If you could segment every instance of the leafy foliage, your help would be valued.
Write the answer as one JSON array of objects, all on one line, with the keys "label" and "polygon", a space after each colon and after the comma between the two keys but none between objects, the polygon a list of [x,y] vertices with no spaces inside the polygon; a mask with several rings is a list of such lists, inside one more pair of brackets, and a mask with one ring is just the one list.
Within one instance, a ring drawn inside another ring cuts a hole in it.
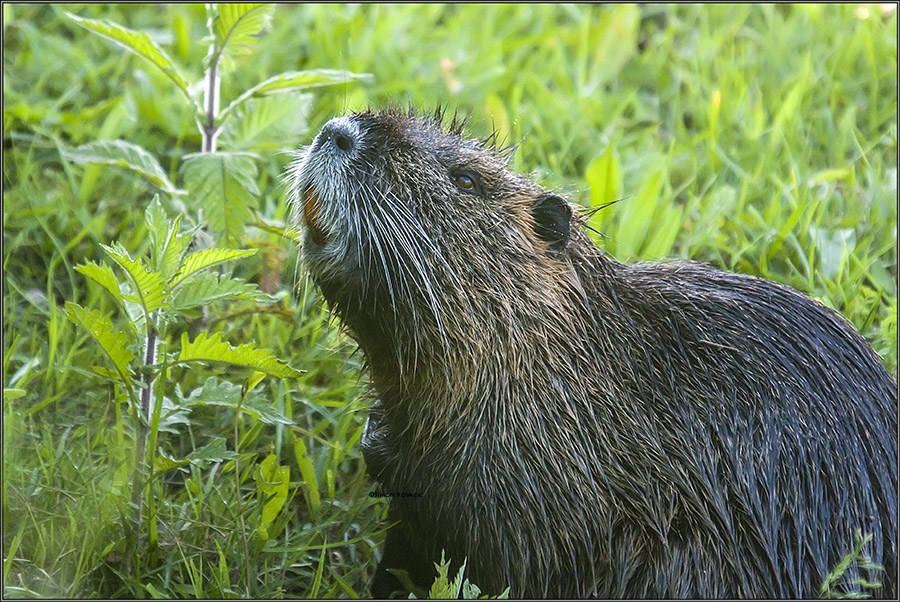
[{"label": "leafy foliage", "polygon": [[220,112],[220,118],[224,119],[233,111],[250,98],[275,93],[282,93],[286,91],[297,91],[309,88],[344,83],[357,79],[371,79],[370,74],[357,74],[342,70],[326,69],[317,69],[313,70],[286,72],[267,79],[251,87],[239,96]]},{"label": "leafy foliage", "polygon": [[115,165],[132,170],[148,178],[164,192],[173,196],[177,191],[158,162],[152,155],[142,148],[123,140],[106,140],[87,143],[71,150],[64,150],[63,155],[71,161],[81,164],[102,164]]},{"label": "leafy foliage", "polygon": [[264,349],[257,349],[253,343],[248,343],[235,348],[221,340],[222,333],[215,333],[211,338],[201,332],[194,341],[189,341],[186,333],[182,335],[180,353],[174,362],[181,363],[194,361],[207,362],[221,362],[244,368],[248,368],[266,373],[278,377],[296,377],[299,373],[274,357],[271,351]]},{"label": "leafy foliage", "polygon": [[114,42],[129,51],[141,56],[160,69],[169,79],[173,81],[184,96],[190,101],[189,87],[187,81],[180,74],[172,63],[146,33],[133,31],[109,20],[98,20],[81,17],[70,13],[65,13],[68,17],[81,26]]},{"label": "leafy foliage", "polygon": [[[588,208],[623,199],[595,213],[589,224],[607,236],[597,242],[620,258],[619,237],[643,259],[682,256],[788,284],[840,310],[870,340],[894,374],[897,366],[896,157],[896,11],[875,5],[527,5],[279,5],[270,24],[251,40],[252,53],[231,55],[232,69],[217,69],[222,110],[208,120],[209,50],[215,42],[205,5],[85,4],[74,21],[58,4],[3,4],[4,62],[3,512],[4,594],[9,597],[60,598],[89,597],[365,597],[384,536],[384,501],[366,495],[372,485],[357,445],[365,418],[361,358],[335,324],[302,274],[278,182],[287,158],[271,150],[308,143],[317,127],[336,114],[395,104],[431,109],[439,99],[469,116],[468,133],[519,145],[511,166]],[[159,366],[177,356],[182,332],[220,331],[234,345],[257,340],[304,373],[292,380],[267,377],[255,386],[222,363],[171,368],[152,405],[160,411],[152,481],[144,488],[142,537],[125,538],[132,516],[131,488],[140,429],[130,417],[130,392],[144,393],[142,307],[117,295],[135,295],[129,277],[99,246],[113,240],[165,279],[168,307],[161,310]],[[180,166],[216,132],[221,150],[254,152],[258,196],[236,244],[247,257],[223,260],[175,285],[172,277],[190,254],[219,248],[195,203],[131,166],[137,157],[115,149],[92,164],[66,154],[99,140],[127,142],[153,156],[175,190],[188,189]],[[262,542],[255,533],[261,514],[255,467],[272,453],[290,470],[289,496]],[[67,301],[108,319],[132,355],[130,389],[88,329],[68,318]],[[177,84],[166,67],[111,36],[75,22],[80,18],[142,31],[183,81]],[[617,161],[608,193],[597,194],[591,165],[608,152]],[[652,209],[623,213],[657,171],[661,188]],[[281,99],[315,92],[285,124],[293,134],[276,131]],[[178,304],[220,284],[235,293],[209,307]],[[662,207],[682,211],[673,244],[662,233]],[[232,280],[255,281],[276,303],[247,298]],[[199,393],[211,377],[222,389],[221,403],[205,403]],[[142,215],[157,191],[161,201],[155,222]],[[180,224],[174,239],[171,230],[162,210]]]},{"label": "leafy foliage", "polygon": [[[270,24],[275,7],[270,4],[253,4],[225,3],[214,7],[211,11],[210,18],[212,22],[211,29],[215,37],[215,45],[217,52],[227,59],[239,54],[247,54],[260,33]],[[218,57],[213,53],[214,60]]]},{"label": "leafy foliage", "polygon": [[256,183],[257,169],[252,156],[246,153],[230,152],[218,152],[214,153],[197,153],[186,157],[182,169],[190,199],[198,205],[210,227],[214,230],[222,233],[227,244],[235,244],[242,236],[244,223],[249,219],[259,193]]},{"label": "leafy foliage", "polygon": [[72,321],[88,330],[94,339],[114,365],[119,376],[127,385],[131,385],[132,373],[129,364],[134,358],[134,354],[126,348],[127,338],[124,333],[114,331],[109,317],[103,317],[97,310],[87,310],[74,303],[68,302],[66,306],[66,314]]},{"label": "leafy foliage", "polygon": [[[824,579],[820,589],[820,597],[827,599],[858,599],[871,597],[869,593],[861,592],[837,592],[837,587],[848,571],[854,565],[859,570],[873,571],[877,573],[883,571],[883,566],[873,562],[865,553],[865,549],[874,536],[870,533],[863,537],[859,529],[855,534],[855,542],[854,549],[845,556]],[[873,582],[859,576],[853,583],[860,586],[864,590],[876,590],[882,586],[879,582]]]},{"label": "leafy foliage", "polygon": [[[464,577],[466,561],[462,563],[453,581],[449,580],[450,560],[445,558],[444,551],[442,551],[440,563],[434,563],[438,574],[428,594],[427,599],[509,599],[509,587],[500,594],[491,596],[481,594],[480,588]],[[411,593],[409,598],[416,598]]]},{"label": "leafy foliage", "polygon": [[[135,364],[136,355],[128,349],[128,336],[113,330],[110,318],[71,302],[66,303],[66,314],[73,322],[87,330],[115,367],[115,374],[96,367],[100,373],[119,380],[132,402],[138,453],[137,467],[132,484],[132,496],[137,512],[134,522],[124,526],[129,539],[138,536],[144,510],[141,500],[153,474],[161,474],[176,468],[192,467],[200,471],[211,463],[239,460],[239,454],[225,450],[224,439],[218,438],[177,461],[155,447],[161,432],[177,433],[179,426],[189,425],[188,417],[194,407],[219,406],[245,413],[266,424],[293,425],[292,421],[271,408],[258,396],[250,392],[266,374],[282,378],[299,376],[300,372],[279,361],[270,350],[257,348],[252,342],[234,348],[222,340],[222,333],[199,332],[192,342],[184,332],[178,354],[168,352],[167,327],[189,314],[188,310],[217,301],[240,298],[268,304],[275,300],[242,279],[221,278],[207,270],[224,262],[250,256],[254,251],[222,249],[209,249],[186,255],[191,240],[178,232],[180,219],[168,221],[159,201],[155,199],[144,215],[151,235],[153,256],[146,263],[142,258],[132,259],[121,244],[99,245],[127,278],[120,281],[107,263],[85,263],[75,269],[97,282],[123,307],[130,303],[137,303],[142,309],[142,320],[131,323],[144,350],[143,361]],[[185,397],[176,386],[176,404],[162,396],[171,368],[178,365],[195,365],[218,363],[250,371],[248,383],[241,387],[209,377],[204,385]],[[264,542],[286,498],[289,469],[263,462],[256,475],[259,494],[265,498],[257,534]],[[147,511],[150,518],[149,543],[152,549],[157,541],[155,504],[151,497]],[[153,383],[159,383],[156,404],[152,403]],[[161,342],[164,350],[161,358],[156,355]],[[136,374],[145,377],[139,386]],[[150,455],[143,457],[149,446]]]}]

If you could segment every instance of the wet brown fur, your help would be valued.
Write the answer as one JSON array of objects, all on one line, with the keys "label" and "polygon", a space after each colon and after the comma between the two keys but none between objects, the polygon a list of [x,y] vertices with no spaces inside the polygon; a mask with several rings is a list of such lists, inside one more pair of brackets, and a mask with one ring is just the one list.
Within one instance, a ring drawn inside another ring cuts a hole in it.
[{"label": "wet brown fur", "polygon": [[[835,312],[785,286],[688,262],[623,265],[596,248],[584,232],[578,210],[569,218],[562,201],[527,178],[510,172],[503,152],[486,143],[463,139],[459,122],[442,127],[440,115],[421,118],[398,111],[356,113],[325,132],[294,167],[295,204],[302,204],[304,186],[321,191],[322,220],[331,248],[305,243],[304,252],[315,281],[365,353],[377,403],[363,442],[371,473],[387,491],[423,493],[423,498],[393,498],[389,520],[401,522],[391,531],[372,592],[386,596],[397,584],[386,568],[403,568],[427,587],[442,549],[457,563],[468,557],[468,576],[489,594],[511,585],[511,596],[608,597],[785,597],[817,595],[822,579],[852,547],[855,529],[875,535],[866,552],[886,569],[879,574],[851,566],[841,586],[857,592],[851,580],[861,575],[884,582],[877,595],[896,596],[897,496],[897,384],[853,327]],[[461,170],[478,176],[477,191],[461,190],[454,180]],[[347,153],[326,145],[343,131],[357,146]],[[542,225],[547,216],[568,219],[564,232]],[[550,198],[547,213],[535,210],[537,200]]]}]

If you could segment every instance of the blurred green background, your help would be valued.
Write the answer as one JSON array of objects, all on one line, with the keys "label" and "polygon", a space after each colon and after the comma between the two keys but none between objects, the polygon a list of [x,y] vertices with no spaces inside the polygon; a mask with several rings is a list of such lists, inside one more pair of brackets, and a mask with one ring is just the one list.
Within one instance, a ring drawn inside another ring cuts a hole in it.
[{"label": "blurred green background", "polygon": [[[283,71],[328,68],[372,74],[372,79],[314,89],[297,110],[269,113],[269,122],[231,133],[233,145],[259,154],[262,217],[285,224],[284,151],[308,143],[328,118],[354,110],[412,104],[423,112],[441,106],[469,117],[468,134],[521,143],[511,166],[586,207],[625,198],[595,215],[590,224],[608,237],[597,242],[622,261],[683,257],[789,284],[847,315],[897,374],[897,19],[892,5],[324,5],[278,5],[268,33],[222,77],[223,104],[257,82]],[[228,597],[365,596],[383,539],[385,499],[366,496],[372,488],[357,446],[366,411],[359,356],[306,280],[293,243],[283,237],[248,225],[243,246],[262,250],[240,273],[283,298],[279,311],[234,313],[214,307],[209,322],[232,342],[260,341],[306,374],[294,382],[267,382],[265,392],[296,427],[261,426],[224,411],[193,414],[191,428],[164,443],[183,456],[214,432],[249,455],[275,453],[291,470],[293,499],[270,540],[249,546],[243,513],[252,509],[252,479],[237,482],[228,467],[166,476],[159,559],[140,576],[130,569],[136,551],[122,536],[123,489],[132,442],[118,424],[112,391],[90,371],[97,352],[60,310],[66,300],[113,308],[73,267],[101,255],[99,244],[120,241],[133,255],[148,249],[143,212],[156,190],[144,178],[116,167],[74,165],[61,151],[97,139],[125,139],[152,152],[175,181],[182,156],[201,147],[193,117],[166,77],[143,60],[75,25],[63,12],[112,21],[150,34],[191,82],[202,80],[207,31],[204,5],[3,5],[3,370],[4,388],[25,392],[3,396],[3,593],[13,597]]]}]

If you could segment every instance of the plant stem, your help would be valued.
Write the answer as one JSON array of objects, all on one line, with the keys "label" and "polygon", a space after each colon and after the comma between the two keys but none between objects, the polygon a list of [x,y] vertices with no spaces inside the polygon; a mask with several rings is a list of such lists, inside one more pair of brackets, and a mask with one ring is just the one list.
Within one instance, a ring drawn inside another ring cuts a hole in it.
[{"label": "plant stem", "polygon": [[[137,418],[137,450],[136,467],[132,488],[132,499],[135,505],[136,519],[136,527],[139,532],[142,522],[142,497],[143,487],[146,481],[144,477],[148,430],[147,426],[151,418],[152,385],[154,380],[152,372],[148,370],[143,375],[145,385],[141,393],[141,404],[140,413]],[[144,366],[146,370],[156,362],[156,351],[158,316],[151,312],[147,319],[147,331]]]},{"label": "plant stem", "polygon": [[[146,349],[144,367],[152,366],[156,360],[156,350],[158,318],[157,314],[151,313],[148,317]],[[144,375],[144,382],[146,386],[143,390],[141,395],[142,405],[142,416],[146,419],[148,424],[151,418],[151,407],[153,376],[152,372],[148,371]]]},{"label": "plant stem", "polygon": [[212,61],[207,73],[207,84],[205,92],[206,108],[206,121],[202,130],[203,138],[203,152],[215,152],[216,148],[216,141],[219,131],[219,129],[215,122],[219,102],[220,80],[217,69],[218,57],[216,54],[216,47],[213,43],[210,48],[210,55],[215,57]]},{"label": "plant stem", "polygon": [[235,415],[234,430],[234,440],[235,456],[234,463],[236,488],[239,502],[238,507],[238,517],[240,525],[240,531],[242,538],[244,550],[245,570],[245,589],[247,597],[253,597],[251,586],[252,582],[248,541],[244,519],[244,507],[243,500],[240,494],[241,481],[239,461],[240,433],[239,428],[241,416],[241,412],[240,408],[243,402],[244,398],[242,393]]}]

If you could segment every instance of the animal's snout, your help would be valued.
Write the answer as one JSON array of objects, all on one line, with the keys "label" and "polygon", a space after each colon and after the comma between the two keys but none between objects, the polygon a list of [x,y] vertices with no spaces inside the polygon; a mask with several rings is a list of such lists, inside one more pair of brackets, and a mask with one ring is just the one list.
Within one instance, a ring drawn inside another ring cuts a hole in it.
[{"label": "animal's snout", "polygon": [[362,141],[362,135],[357,124],[349,118],[345,117],[335,118],[326,123],[317,138],[314,145],[318,150],[334,152],[338,154],[349,154],[359,147]]}]

